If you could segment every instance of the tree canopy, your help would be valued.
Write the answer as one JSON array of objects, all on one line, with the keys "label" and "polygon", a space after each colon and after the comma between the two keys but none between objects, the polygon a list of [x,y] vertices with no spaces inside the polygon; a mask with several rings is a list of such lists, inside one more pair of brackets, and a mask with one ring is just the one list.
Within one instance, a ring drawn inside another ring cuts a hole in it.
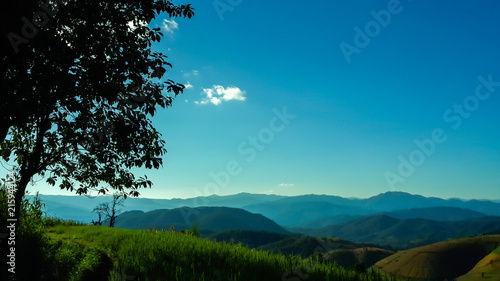
[{"label": "tree canopy", "polygon": [[145,177],[136,178],[131,171],[132,167],[159,168],[162,164],[162,155],[166,152],[161,135],[153,126],[151,120],[158,107],[165,108],[171,106],[174,97],[183,91],[184,86],[171,80],[160,80],[170,66],[166,56],[152,50],[152,42],[160,42],[162,35],[160,28],[151,28],[147,25],[159,14],[164,13],[171,17],[193,17],[194,10],[189,4],[177,6],[171,2],[162,0],[96,1],[89,0],[77,1],[51,1],[44,2],[10,1],[2,12],[2,53],[0,71],[3,78],[0,105],[0,157],[7,162],[15,162],[18,167],[18,190],[16,194],[16,204],[20,202],[32,177],[36,175],[44,176],[49,184],[81,194],[86,194],[93,189],[103,194],[111,188],[132,196],[139,196],[138,188],[149,187],[153,184]]}]

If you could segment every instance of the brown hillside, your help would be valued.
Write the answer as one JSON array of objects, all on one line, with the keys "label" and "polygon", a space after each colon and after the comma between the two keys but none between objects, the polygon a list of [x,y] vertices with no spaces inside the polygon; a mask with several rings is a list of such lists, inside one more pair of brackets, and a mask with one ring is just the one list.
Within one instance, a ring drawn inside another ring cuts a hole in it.
[{"label": "brown hillside", "polygon": [[[320,260],[324,262],[336,262],[337,264],[346,268],[352,268],[357,264],[364,263],[367,268],[373,265],[378,261],[387,257],[395,253],[394,252],[384,249],[377,248],[373,247],[362,247],[364,248],[348,249],[340,249],[331,251],[324,253],[319,253],[315,254],[314,258]],[[321,256],[321,258],[317,257]]]},{"label": "brown hillside", "polygon": [[[454,278],[464,275],[476,266],[476,264],[500,245],[500,235],[493,236],[482,236],[465,238],[437,243],[421,247],[411,249],[399,252],[376,263],[373,268],[381,271],[407,278],[423,280],[442,280]],[[488,281],[493,281],[489,278]]]},{"label": "brown hillside", "polygon": [[474,268],[466,274],[462,276],[457,279],[459,281],[496,281],[500,280],[500,247],[493,252],[488,255],[476,264]]}]

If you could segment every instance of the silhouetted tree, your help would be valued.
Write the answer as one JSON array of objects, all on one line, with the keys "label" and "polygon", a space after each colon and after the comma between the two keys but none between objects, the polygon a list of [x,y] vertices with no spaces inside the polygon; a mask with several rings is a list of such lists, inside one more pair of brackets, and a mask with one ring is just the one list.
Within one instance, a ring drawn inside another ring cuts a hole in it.
[{"label": "silhouetted tree", "polygon": [[158,14],[165,12],[171,17],[192,17],[193,9],[188,5],[177,6],[165,0],[71,1],[60,0],[34,1],[7,1],[1,9],[2,55],[0,63],[1,86],[0,111],[0,158],[7,162],[12,161],[19,165],[16,199],[16,210],[18,210],[28,184],[35,175],[45,176],[48,183],[81,194],[86,194],[92,190],[104,194],[110,189],[128,192],[128,196],[139,196],[138,188],[151,187],[152,183],[146,177],[136,178],[130,171],[132,167],[158,168],[162,163],[161,156],[166,152],[161,135],[152,125],[151,120],[158,106],[163,108],[171,106],[174,97],[183,91],[184,86],[169,80],[162,82],[154,79],[161,79],[166,70],[164,66],[171,66],[166,60],[166,56],[151,50],[152,43],[161,41],[160,28],[150,28],[146,25]]},{"label": "silhouetted tree", "polygon": [[[120,194],[114,194],[112,197],[112,201],[110,202],[105,203],[101,203],[96,207],[93,210],[93,212],[97,213],[99,217],[99,222],[101,222],[101,217],[104,216],[108,219],[109,219],[109,227],[114,227],[115,222],[117,217],[121,210],[116,209],[119,206],[123,206],[125,197],[124,199]],[[102,223],[98,224],[102,226]]]},{"label": "silhouetted tree", "polygon": [[[98,218],[98,220],[96,221],[93,220],[91,221],[92,225],[100,225],[98,226],[102,225],[102,214],[99,212],[97,212]],[[95,212],[95,209],[92,211]]]},{"label": "silhouetted tree", "polygon": [[[113,3],[97,3],[90,1],[47,0],[43,1],[18,0],[4,2],[0,11],[0,38],[1,47],[0,74],[2,78],[0,82],[1,93],[0,106],[0,143],[6,138],[10,127],[17,125],[22,125],[36,120],[35,109],[41,105],[63,100],[77,96],[72,88],[75,79],[67,80],[76,58],[88,58],[88,54],[103,56],[94,52],[93,43],[108,38],[126,39],[119,43],[118,49],[109,51],[108,55],[113,58],[113,52],[116,52],[127,39],[120,34],[121,30],[115,29],[119,25],[125,27],[129,20],[145,23],[155,17],[155,13],[166,12],[172,17],[183,16],[191,17],[194,13],[190,5],[175,6],[169,1],[113,1]],[[110,93],[96,91],[87,94],[106,98]],[[143,29],[134,30],[136,37],[155,30]],[[159,41],[157,30],[152,38],[150,34],[140,39],[152,39]],[[95,80],[100,80],[99,74],[105,74],[101,73],[94,73]],[[119,31],[113,36],[108,36],[115,30]],[[73,35],[78,35],[78,38],[68,38]],[[78,43],[78,45],[68,45],[71,43]],[[135,47],[138,42],[129,46]],[[57,91],[53,90],[57,83]],[[121,55],[130,55],[125,52]],[[52,75],[50,80],[47,74]]]}]

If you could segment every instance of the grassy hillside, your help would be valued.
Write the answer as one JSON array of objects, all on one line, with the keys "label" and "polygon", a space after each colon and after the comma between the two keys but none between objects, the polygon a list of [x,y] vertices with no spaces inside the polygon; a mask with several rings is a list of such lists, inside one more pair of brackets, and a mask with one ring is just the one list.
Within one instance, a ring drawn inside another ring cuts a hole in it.
[{"label": "grassy hillside", "polygon": [[490,281],[496,281],[500,280],[500,246],[498,248],[485,257],[476,264],[473,269],[466,274],[462,276],[457,279],[459,281],[477,281],[486,279]]},{"label": "grassy hillside", "polygon": [[376,262],[393,254],[394,252],[390,250],[377,248],[371,244],[353,242],[337,238],[327,237],[291,236],[283,240],[260,247],[259,249],[268,251],[274,253],[278,253],[290,255],[299,255],[305,258],[309,257],[316,261],[323,263],[335,263],[347,269],[356,269],[362,271]]},{"label": "grassy hillside", "polygon": [[315,253],[324,253],[335,250],[344,249],[354,249],[368,247],[372,247],[375,245],[364,243],[358,243],[345,240],[339,238],[325,237],[313,237],[304,235],[300,236],[294,235],[282,240],[260,247],[259,249],[269,251],[273,253],[279,253],[287,255],[299,255],[305,258],[309,257]]},{"label": "grassy hillside", "polygon": [[57,255],[66,255],[67,265],[73,267],[74,271],[70,273],[71,280],[106,280],[89,278],[97,271],[102,272],[110,271],[110,280],[116,280],[125,277],[129,280],[297,280],[298,276],[307,274],[307,280],[382,280],[376,275],[361,275],[352,271],[348,271],[336,266],[317,263],[294,256],[288,256],[273,254],[263,251],[251,250],[243,246],[212,242],[212,241],[177,232],[162,232],[143,230],[130,230],[111,228],[100,226],[66,226],[59,225],[46,229],[51,241],[60,247]]},{"label": "grassy hillside", "polygon": [[401,277],[422,280],[440,280],[456,278],[462,276],[459,280],[466,281],[481,277],[481,272],[488,272],[489,280],[498,280],[499,276],[498,265],[498,257],[500,241],[500,235],[494,236],[479,236],[446,241],[411,249],[397,253],[378,262],[374,266],[374,268],[384,273],[395,274]]},{"label": "grassy hillside", "polygon": [[236,230],[226,230],[207,237],[212,240],[239,243],[249,247],[276,253],[291,255],[299,255],[303,258],[311,258],[316,261],[334,263],[346,268],[353,268],[357,265],[363,265],[362,268],[368,267],[372,266],[376,262],[393,254],[394,252],[390,250],[377,248],[370,244],[353,242],[337,238],[320,238],[296,234],[290,235],[266,232],[262,231]]},{"label": "grassy hillside", "polygon": [[[6,240],[2,238],[0,250],[3,261],[0,265],[0,280],[18,281],[31,280],[43,281],[124,280],[249,280],[305,280],[380,281],[386,280],[376,273],[361,274],[329,264],[324,264],[296,256],[288,256],[250,249],[239,245],[215,242],[197,237],[190,232],[135,230],[83,225],[78,223],[49,218],[43,218],[41,209],[43,204],[36,198],[33,202],[23,201],[21,208],[22,215],[16,230],[15,268],[7,263],[9,247],[5,247]],[[7,193],[0,191],[0,208],[0,228],[6,230],[7,212]],[[7,270],[15,270],[15,275]]]},{"label": "grassy hillside", "polygon": [[313,255],[314,259],[323,261],[324,262],[328,262],[335,263],[346,268],[356,268],[358,265],[358,269],[371,267],[373,265],[377,262],[394,254],[394,252],[389,250],[373,247],[361,247],[363,248],[347,249],[341,249],[329,251],[325,253],[318,253]]},{"label": "grassy hillside", "polygon": [[250,248],[255,248],[279,241],[287,238],[291,236],[290,234],[275,233],[266,231],[242,230],[225,230],[207,236],[206,238],[220,242],[234,243],[236,244],[241,243],[241,244]]}]

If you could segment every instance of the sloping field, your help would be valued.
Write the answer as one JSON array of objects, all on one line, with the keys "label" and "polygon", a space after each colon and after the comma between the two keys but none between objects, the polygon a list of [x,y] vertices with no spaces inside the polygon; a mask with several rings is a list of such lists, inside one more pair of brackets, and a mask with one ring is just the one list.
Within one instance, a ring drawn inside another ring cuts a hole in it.
[{"label": "sloping field", "polygon": [[[189,234],[173,231],[130,230],[100,226],[70,226],[56,225],[47,229],[47,235],[54,247],[49,249],[53,252],[56,267],[67,271],[65,278],[53,280],[155,280],[180,280],[184,281],[219,280],[237,281],[298,280],[304,280],[303,275],[309,281],[386,281],[384,277],[372,274],[362,274],[333,265],[319,263],[296,256],[276,254],[227,243],[218,243]],[[92,278],[101,272],[101,279]],[[34,278],[21,280],[39,280]]]},{"label": "sloping field", "polygon": [[[490,236],[481,236],[465,238],[441,242],[421,247],[411,249],[399,252],[378,262],[374,266],[375,269],[402,277],[423,280],[441,280],[459,277],[465,274],[474,268],[484,258],[495,250],[500,244],[500,235],[494,235]],[[485,263],[490,262],[487,259]]]},{"label": "sloping field", "polygon": [[500,281],[500,246],[497,249],[478,262],[474,268],[466,274],[462,276],[457,279],[459,281],[477,281],[481,280],[496,281]]},{"label": "sloping field", "polygon": [[353,250],[353,253],[358,262],[363,263],[368,267],[372,266],[374,264],[378,261],[393,254],[394,252],[384,249],[369,247],[370,248],[360,248]]},{"label": "sloping field", "polygon": [[394,252],[384,249],[377,248],[373,247],[362,247],[364,248],[349,249],[345,249],[330,251],[321,255],[323,261],[335,262],[340,265],[346,268],[352,268],[357,264],[364,263],[367,268],[373,265],[378,261],[391,255],[395,253]]}]

